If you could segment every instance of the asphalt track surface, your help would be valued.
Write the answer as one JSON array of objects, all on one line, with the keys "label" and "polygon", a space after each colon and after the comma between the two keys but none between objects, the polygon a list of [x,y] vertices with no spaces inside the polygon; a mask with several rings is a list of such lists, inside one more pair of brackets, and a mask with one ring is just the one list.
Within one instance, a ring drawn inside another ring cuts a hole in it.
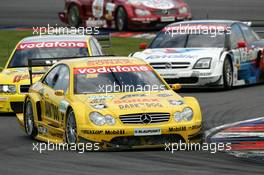
[{"label": "asphalt track surface", "polygon": [[[11,174],[29,175],[33,174],[44,175],[55,174],[53,175],[66,174],[126,174],[182,174],[187,175],[191,174],[212,175],[241,175],[264,174],[263,164],[247,161],[249,160],[241,159],[222,153],[212,154],[208,152],[204,151],[195,152],[191,151],[179,151],[173,154],[160,150],[129,151],[111,152],[87,152],[83,154],[79,154],[75,152],[46,152],[41,154],[32,150],[33,147],[32,142],[20,129],[14,116],[5,115],[0,117],[0,174],[6,175]],[[195,96],[200,102],[203,111],[204,123],[204,131],[220,125],[263,116],[264,96],[264,84],[260,85],[239,88],[229,91],[201,90],[180,92],[184,96]],[[63,0],[9,0],[7,1],[1,0],[0,5],[0,25],[7,25],[11,26],[20,25],[29,25],[38,26],[59,23],[56,12],[63,8]],[[244,19],[264,19],[263,11],[264,0],[199,0],[186,0],[192,7],[195,17],[200,18],[204,17],[209,11],[209,15],[215,18]]]}]

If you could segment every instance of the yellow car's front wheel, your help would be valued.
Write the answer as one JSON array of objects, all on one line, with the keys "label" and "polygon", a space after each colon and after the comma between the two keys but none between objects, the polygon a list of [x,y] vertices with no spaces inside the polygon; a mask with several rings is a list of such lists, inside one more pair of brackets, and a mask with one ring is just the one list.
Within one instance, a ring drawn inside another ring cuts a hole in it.
[{"label": "yellow car's front wheel", "polygon": [[32,138],[33,140],[37,135],[37,129],[34,122],[33,110],[31,101],[29,99],[26,103],[24,115],[24,123],[26,134]]},{"label": "yellow car's front wheel", "polygon": [[77,142],[77,128],[75,116],[73,110],[70,110],[68,113],[67,117],[66,126],[65,134],[66,136],[66,140],[68,144],[76,144]]}]

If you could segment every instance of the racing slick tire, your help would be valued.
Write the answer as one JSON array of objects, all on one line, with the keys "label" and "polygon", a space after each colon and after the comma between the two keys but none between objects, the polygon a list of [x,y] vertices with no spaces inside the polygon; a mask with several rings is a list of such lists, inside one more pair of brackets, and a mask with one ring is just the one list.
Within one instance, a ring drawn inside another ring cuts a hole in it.
[{"label": "racing slick tire", "polygon": [[65,131],[66,143],[69,144],[76,144],[77,142],[77,127],[76,122],[75,115],[72,109],[70,109],[67,115],[66,122],[66,127]]},{"label": "racing slick tire", "polygon": [[229,59],[227,57],[224,61],[223,68],[223,77],[224,89],[231,89],[233,86],[233,71],[231,63]]},{"label": "racing slick tire", "polygon": [[38,132],[38,131],[35,125],[33,111],[32,104],[30,100],[27,100],[26,103],[24,115],[24,124],[25,130],[27,135],[33,139],[37,136]]},{"label": "racing slick tire", "polygon": [[128,29],[127,14],[124,8],[123,7],[119,7],[117,10],[116,17],[116,29],[119,31],[123,31]]},{"label": "racing slick tire", "polygon": [[82,25],[82,19],[81,21],[79,10],[77,6],[76,5],[72,5],[71,7],[70,5],[68,16],[69,25],[73,27],[78,27]]}]

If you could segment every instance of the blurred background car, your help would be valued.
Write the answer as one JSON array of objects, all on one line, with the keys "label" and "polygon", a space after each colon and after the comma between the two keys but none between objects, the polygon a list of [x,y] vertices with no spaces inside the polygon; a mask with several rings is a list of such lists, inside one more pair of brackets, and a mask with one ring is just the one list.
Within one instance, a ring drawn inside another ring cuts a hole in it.
[{"label": "blurred background car", "polygon": [[[92,36],[80,35],[49,35],[47,36],[37,36],[27,37],[20,41],[15,48],[5,66],[0,74],[0,113],[5,113],[14,112],[18,113],[23,111],[23,103],[25,95],[28,92],[30,85],[28,65],[28,59],[54,59],[73,58],[102,55],[101,45],[98,43],[97,39]],[[35,71],[39,71],[39,74],[33,74],[34,82],[38,80],[47,69],[42,66],[34,67]],[[43,61],[45,62],[40,64],[49,64],[51,63]]]},{"label": "blurred background car", "polygon": [[[192,21],[186,21],[172,24],[166,27],[159,33],[146,50],[132,54],[135,57],[141,58],[149,62],[164,78],[169,84],[180,83],[185,87],[223,87],[227,89],[231,88],[234,86],[254,84],[264,81],[264,73],[263,48],[264,40],[259,37],[250,26],[240,21],[222,20],[194,20]],[[143,43],[139,46],[144,50],[147,46]]]},{"label": "blurred background car", "polygon": [[131,29],[150,29],[161,28],[167,24],[177,21],[191,19],[192,15],[189,6],[182,0],[76,0],[65,0],[65,6],[64,11],[59,13],[59,16],[62,22],[66,23],[72,26],[79,27],[77,26],[102,27],[115,28],[120,31]]}]

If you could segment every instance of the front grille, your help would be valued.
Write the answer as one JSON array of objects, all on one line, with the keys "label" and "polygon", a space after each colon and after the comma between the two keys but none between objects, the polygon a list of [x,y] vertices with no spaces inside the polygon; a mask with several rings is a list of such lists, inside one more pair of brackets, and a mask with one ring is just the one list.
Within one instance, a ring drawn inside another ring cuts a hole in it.
[{"label": "front grille", "polygon": [[147,115],[151,117],[151,119],[149,123],[147,124],[153,123],[157,123],[168,122],[170,117],[170,114],[168,113],[141,113],[137,114],[132,114],[124,115],[120,115],[120,117],[119,117],[123,124],[144,124],[144,122],[142,120],[142,115]]},{"label": "front grille", "polygon": [[184,84],[193,84],[197,83],[199,79],[197,78],[199,77],[185,77],[181,78],[177,78],[167,79],[165,78],[164,80],[169,84],[173,84],[177,83]]},{"label": "front grille", "polygon": [[30,85],[21,85],[20,88],[20,93],[28,93]]},{"label": "front grille", "polygon": [[163,9],[165,10],[161,9],[163,10],[157,9],[159,10],[155,10],[154,9],[153,14],[161,16],[166,15],[176,15],[177,11],[176,9]]},{"label": "front grille", "polygon": [[23,102],[10,102],[11,108],[13,111],[13,112],[18,113],[22,113],[23,111]]},{"label": "front grille", "polygon": [[184,69],[189,67],[190,66],[190,62],[161,62],[157,63],[150,63],[151,66],[155,69]]}]

